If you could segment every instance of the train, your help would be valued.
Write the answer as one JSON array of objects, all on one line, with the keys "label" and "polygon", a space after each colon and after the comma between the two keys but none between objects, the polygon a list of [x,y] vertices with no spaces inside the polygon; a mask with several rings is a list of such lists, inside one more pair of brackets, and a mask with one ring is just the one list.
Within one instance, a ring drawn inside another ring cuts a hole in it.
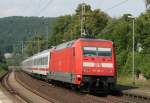
[{"label": "train", "polygon": [[84,38],[81,38],[74,40],[60,44],[50,49],[46,50],[45,50],[30,57],[26,59],[21,63],[22,69],[25,72],[36,77],[45,79],[49,81],[56,81],[58,82],[67,84],[74,88],[76,88],[86,90],[91,92],[104,91],[111,91],[115,88],[116,84],[117,76],[116,62],[115,47],[113,42],[109,40],[99,39]]}]

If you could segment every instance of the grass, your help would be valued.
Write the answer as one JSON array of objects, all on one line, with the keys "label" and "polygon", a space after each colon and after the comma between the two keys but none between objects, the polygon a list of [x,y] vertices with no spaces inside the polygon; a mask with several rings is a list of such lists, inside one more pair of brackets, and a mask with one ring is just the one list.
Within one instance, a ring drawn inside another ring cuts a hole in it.
[{"label": "grass", "polygon": [[133,85],[133,79],[131,75],[125,75],[127,76],[123,75],[120,75],[122,76],[118,76],[117,84],[122,85],[129,86],[142,88],[146,88],[150,89],[150,80],[138,80],[136,79],[135,81],[135,85]]},{"label": "grass", "polygon": [[0,67],[0,77],[4,75],[7,71],[4,69]]}]

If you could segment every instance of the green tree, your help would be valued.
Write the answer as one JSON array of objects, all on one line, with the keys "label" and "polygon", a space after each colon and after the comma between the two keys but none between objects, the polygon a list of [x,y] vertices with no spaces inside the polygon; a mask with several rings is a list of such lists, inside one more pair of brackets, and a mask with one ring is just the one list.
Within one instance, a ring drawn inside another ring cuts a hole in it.
[{"label": "green tree", "polygon": [[147,12],[143,14],[138,18],[137,22],[138,26],[137,29],[139,42],[142,46],[143,50],[143,52],[148,53],[149,53],[150,49],[150,44],[149,46],[150,42],[150,27],[149,29],[150,25],[150,11],[147,11]]},{"label": "green tree", "polygon": [[85,14],[83,14],[83,17],[85,17],[85,19],[83,23],[83,27],[86,31],[86,35],[87,33],[86,37],[96,37],[96,35],[98,35],[105,27],[110,19],[110,17],[105,13],[100,10],[101,9],[92,10],[90,5],[85,4],[81,4],[77,7],[76,11],[76,15],[81,17],[82,15],[82,5],[85,5]]},{"label": "green tree", "polygon": [[58,45],[56,44],[62,43],[65,37],[64,34],[68,31],[69,27],[69,25],[71,22],[71,16],[69,15],[65,15],[67,16],[62,16],[58,18],[57,19],[57,20],[53,28],[53,32],[50,36],[50,45],[53,46]]},{"label": "green tree", "polygon": [[1,51],[0,54],[0,63],[5,63],[5,59],[3,54],[2,53]]},{"label": "green tree", "polygon": [[[70,15],[62,16],[58,18],[53,29],[53,32],[50,37],[50,43],[48,43],[52,46],[59,44],[65,41],[67,41],[81,37],[80,31],[81,29],[80,21],[82,13],[81,12],[83,3],[81,4],[77,7],[76,12],[74,15]],[[82,16],[85,17],[84,24],[83,22],[83,27],[86,31],[86,37],[95,37],[104,29],[108,22],[111,18],[106,14],[100,10],[99,9],[95,10],[92,10],[90,6],[91,5],[84,4],[85,5],[85,14]]]},{"label": "green tree", "polygon": [[26,52],[24,52],[26,56],[32,56],[32,55],[37,53],[46,49],[47,45],[47,42],[43,36],[37,35],[39,36],[36,36],[32,38],[28,41],[24,51]]},{"label": "green tree", "polygon": [[0,73],[2,69],[7,69],[6,61],[4,56],[5,55],[0,52]]},{"label": "green tree", "polygon": [[126,20],[125,16],[121,17],[123,18],[117,19],[112,19],[112,21],[110,21],[106,27],[106,29],[105,27],[102,31],[102,34],[99,34],[98,37],[100,38],[109,39],[113,41],[114,41],[115,44],[117,49],[117,54],[123,51],[123,50],[127,50],[127,51],[131,50],[132,44],[132,23],[131,23],[127,21]]},{"label": "green tree", "polygon": [[0,41],[0,50],[2,53],[11,52],[9,53],[13,52],[13,45],[11,44],[16,44],[16,41],[25,41],[29,39],[35,35],[32,34],[35,34],[35,30],[38,34],[40,34],[46,37],[47,32],[51,32],[52,31],[53,23],[55,22],[55,18],[36,17],[22,17],[15,16],[13,17],[8,17],[0,18],[0,38],[1,36]]}]

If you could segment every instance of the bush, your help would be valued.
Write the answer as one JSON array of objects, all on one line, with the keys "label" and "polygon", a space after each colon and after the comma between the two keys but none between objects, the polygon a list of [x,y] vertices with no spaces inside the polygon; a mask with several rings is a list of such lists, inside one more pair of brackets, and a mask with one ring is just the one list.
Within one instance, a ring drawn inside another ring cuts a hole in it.
[{"label": "bush", "polygon": [[149,57],[150,59],[150,54],[142,54],[143,59],[142,57],[141,62],[142,62],[140,66],[142,72],[147,79],[150,79],[150,61]]},{"label": "bush", "polygon": [[[139,74],[140,73],[144,74],[144,76],[148,79],[150,79],[150,68],[149,70],[150,65],[150,61],[149,57],[150,59],[150,54],[135,53],[135,74]],[[133,69],[132,64],[132,52],[130,52],[129,54],[128,52],[127,60],[125,64],[126,65],[122,65],[122,71],[121,69],[122,73],[127,74],[131,74],[132,72],[132,67]]]},{"label": "bush", "polygon": [[0,63],[0,70],[4,69],[5,70],[9,69],[8,68],[6,64],[2,63]]},{"label": "bush", "polygon": [[127,55],[128,55],[127,51],[123,51],[117,55],[117,65],[118,73],[121,74],[125,72],[125,69],[124,71],[123,67],[125,64],[127,59]]}]

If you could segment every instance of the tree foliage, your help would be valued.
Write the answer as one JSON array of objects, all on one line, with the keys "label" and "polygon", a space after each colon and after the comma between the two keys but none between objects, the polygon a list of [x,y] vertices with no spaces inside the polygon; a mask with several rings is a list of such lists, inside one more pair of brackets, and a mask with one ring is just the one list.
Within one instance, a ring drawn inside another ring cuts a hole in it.
[{"label": "tree foliage", "polygon": [[47,31],[47,27],[48,25],[48,30],[49,30],[48,32],[50,32],[54,22],[55,22],[55,18],[51,18],[37,17],[18,17],[14,16],[16,17],[10,17],[0,18],[0,51],[4,53],[7,52],[12,52],[13,50],[13,44],[17,44],[18,42],[16,41],[24,41],[30,39],[30,38],[35,36],[35,33],[37,33],[41,35],[46,35]]},{"label": "tree foliage", "polygon": [[48,47],[47,42],[43,36],[39,35],[36,36],[30,39],[27,43],[25,48],[24,49],[24,55],[27,56],[31,56],[46,49],[47,49],[47,45]]},{"label": "tree foliage", "polygon": [[2,53],[1,51],[0,54],[0,63],[5,63],[5,59],[3,54]]},{"label": "tree foliage", "polygon": [[150,27],[149,29],[150,25],[150,11],[145,12],[147,13],[141,15],[138,19],[138,23],[137,21],[138,24],[137,29],[139,42],[142,44],[143,52],[149,53],[150,51]]},{"label": "tree foliage", "polygon": [[[76,38],[81,37],[80,32],[81,25],[80,24],[82,5],[79,5],[76,10],[76,13],[74,15],[70,15],[62,16],[58,18],[55,25],[53,29],[53,32],[50,37],[50,45],[56,45],[65,41],[71,40]],[[85,19],[83,23],[83,27],[86,31],[86,37],[95,37],[104,29],[108,22],[111,18],[105,13],[98,9],[94,10],[91,9],[90,5],[86,5],[85,3],[85,11],[86,11],[84,15],[82,16],[86,18]]]},{"label": "tree foliage", "polygon": [[6,61],[4,55],[4,53],[3,55],[1,51],[0,54],[0,71],[3,69],[7,69]]}]

